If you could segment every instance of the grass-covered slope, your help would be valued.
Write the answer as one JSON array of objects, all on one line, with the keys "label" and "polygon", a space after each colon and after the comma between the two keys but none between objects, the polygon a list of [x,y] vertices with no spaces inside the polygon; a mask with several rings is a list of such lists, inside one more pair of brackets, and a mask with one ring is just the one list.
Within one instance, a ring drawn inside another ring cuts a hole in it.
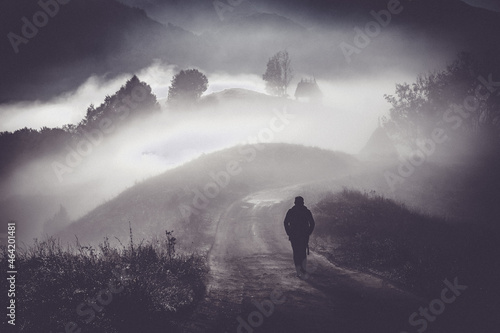
[{"label": "grass-covered slope", "polygon": [[236,147],[203,156],[182,166],[147,180],[125,191],[112,200],[98,207],[74,223],[57,235],[64,240],[72,240],[76,234],[83,243],[101,241],[106,234],[113,241],[115,237],[126,240],[128,233],[128,223],[131,222],[138,239],[146,239],[161,232],[165,229],[175,230],[176,234],[182,236],[184,248],[194,243],[196,249],[207,248],[215,232],[216,222],[230,203],[251,193],[265,189],[299,184],[330,179],[348,174],[356,169],[358,162],[348,155],[315,148],[285,144],[261,144]]},{"label": "grass-covered slope", "polygon": [[345,190],[334,194],[329,194],[312,208],[317,224],[311,240],[311,247],[338,265],[359,269],[382,275],[422,294],[433,292],[433,288],[445,278],[461,277],[461,279],[486,286],[493,285],[492,273],[499,274],[499,265],[492,261],[492,253],[498,253],[499,247],[493,234],[473,225],[459,224],[428,216],[411,210],[393,201],[376,195],[350,190]]}]

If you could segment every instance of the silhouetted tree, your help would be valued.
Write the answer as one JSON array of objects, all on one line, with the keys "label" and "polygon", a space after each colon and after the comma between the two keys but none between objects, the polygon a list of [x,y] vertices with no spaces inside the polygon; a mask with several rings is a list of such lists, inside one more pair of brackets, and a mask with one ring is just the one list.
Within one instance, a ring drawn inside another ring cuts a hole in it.
[{"label": "silhouetted tree", "polygon": [[419,76],[415,82],[411,84],[405,83],[396,85],[395,95],[385,95],[386,100],[391,104],[390,115],[384,119],[383,127],[394,137],[406,144],[414,146],[417,139],[431,136],[433,130],[440,124],[447,123],[453,127],[454,131],[473,136],[481,135],[492,136],[498,139],[500,135],[500,99],[498,94],[490,93],[487,88],[479,79],[482,75],[485,79],[491,71],[492,65],[482,63],[467,53],[461,53],[455,61],[444,70]]},{"label": "silhouetted tree", "polygon": [[169,87],[168,102],[174,104],[191,104],[197,101],[208,88],[208,78],[202,73],[195,69],[190,69],[186,70],[182,70],[174,76],[171,82],[171,86]]},{"label": "silhouetted tree", "polygon": [[161,110],[149,85],[134,76],[112,96],[106,96],[104,102],[96,108],[92,103],[88,108],[85,118],[77,125],[65,125],[61,128],[50,128],[44,127],[39,130],[24,128],[11,132],[0,132],[0,176],[4,176],[16,167],[42,156],[62,152],[67,145],[72,142],[78,142],[88,132],[99,128],[102,120],[106,119],[108,125],[118,126],[124,121],[142,115]]},{"label": "silhouetted tree", "polygon": [[270,58],[267,64],[267,69],[263,76],[263,80],[266,81],[266,91],[272,95],[281,96],[287,96],[287,88],[293,77],[293,70],[291,66],[291,60],[287,51],[280,51]]},{"label": "silhouetted tree", "polygon": [[96,107],[92,104],[88,107],[86,115],[84,119],[78,124],[77,132],[81,133],[98,127],[100,122],[105,118],[113,121],[114,125],[118,124],[128,119],[131,119],[139,115],[143,115],[152,112],[159,111],[160,108],[155,95],[153,94],[150,86],[146,83],[140,80],[134,75],[131,79],[126,82],[116,93],[111,96],[107,95],[101,105]]}]

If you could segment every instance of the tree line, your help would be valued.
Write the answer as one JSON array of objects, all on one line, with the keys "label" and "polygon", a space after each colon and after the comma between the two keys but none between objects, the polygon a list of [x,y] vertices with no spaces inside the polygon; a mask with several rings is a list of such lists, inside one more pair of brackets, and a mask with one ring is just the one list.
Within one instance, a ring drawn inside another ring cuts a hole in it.
[{"label": "tree line", "polygon": [[116,126],[120,126],[129,121],[160,110],[156,97],[147,83],[140,81],[134,74],[115,94],[106,96],[103,103],[96,107],[92,104],[88,107],[85,117],[77,124],[68,124],[58,128],[52,128],[44,127],[39,130],[32,129],[27,127],[11,132],[5,131],[0,133],[0,175],[4,175],[20,165],[44,156],[61,152],[67,146],[79,141],[85,134],[99,128],[99,124],[104,120],[112,123]]},{"label": "tree line", "polygon": [[[395,93],[385,97],[391,107],[387,116],[382,119],[381,125],[395,142],[415,149],[420,139],[432,136],[432,131],[443,123],[450,123],[454,132],[471,141],[479,139],[497,151],[500,132],[500,83],[494,69],[499,69],[496,61],[480,61],[470,54],[463,53],[458,55],[457,59],[443,70],[420,75],[414,83],[397,84]],[[92,131],[104,119],[108,119],[115,124],[121,124],[137,117],[160,111],[160,106],[149,85],[141,81],[134,75],[115,94],[106,96],[103,103],[98,106],[90,105],[87,109],[85,117],[77,124],[68,124],[58,128],[43,127],[39,130],[24,128],[11,132],[0,132],[0,174],[4,174],[14,167],[32,159],[62,150],[67,144],[78,140],[86,132]],[[174,109],[187,109],[199,102],[209,83],[206,75],[196,69],[186,69],[179,72],[172,78],[168,93],[168,105]],[[293,77],[290,54],[284,50],[278,52],[269,58],[265,72],[262,77],[266,84],[266,90],[269,94],[281,97],[287,97],[287,89]]]}]

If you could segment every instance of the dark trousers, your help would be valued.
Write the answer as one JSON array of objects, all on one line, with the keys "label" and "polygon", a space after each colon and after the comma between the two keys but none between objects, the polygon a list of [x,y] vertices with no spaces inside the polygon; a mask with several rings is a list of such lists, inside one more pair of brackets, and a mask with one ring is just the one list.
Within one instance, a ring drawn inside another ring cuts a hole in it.
[{"label": "dark trousers", "polygon": [[293,251],[293,258],[295,266],[300,266],[301,268],[306,258],[306,250],[308,241],[307,238],[301,238],[294,238],[290,239]]}]

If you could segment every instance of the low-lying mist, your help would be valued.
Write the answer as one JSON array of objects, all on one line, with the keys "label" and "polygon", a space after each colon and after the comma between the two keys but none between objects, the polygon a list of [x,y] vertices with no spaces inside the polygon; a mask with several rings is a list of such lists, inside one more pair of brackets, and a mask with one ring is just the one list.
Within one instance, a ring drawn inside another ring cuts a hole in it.
[{"label": "low-lying mist", "polygon": [[[19,215],[6,200],[40,201],[39,197],[48,198],[49,204],[30,215],[34,220],[25,223],[38,226],[32,230],[43,230],[43,223],[59,211],[61,204],[66,208],[71,219],[76,219],[136,183],[192,160],[198,156],[241,144],[264,142],[279,142],[297,144],[356,154],[362,149],[379,123],[379,118],[387,113],[390,106],[383,97],[394,92],[395,83],[412,82],[419,73],[438,68],[450,58],[452,51],[443,52],[439,47],[421,56],[414,50],[419,47],[434,45],[425,37],[413,39],[411,48],[404,34],[395,29],[384,31],[348,63],[339,46],[342,41],[353,43],[354,30],[314,27],[306,29],[292,22],[278,21],[276,32],[256,31],[252,30],[258,22],[250,18],[246,26],[222,25],[203,34],[207,44],[185,53],[200,54],[208,44],[207,57],[197,68],[207,76],[210,85],[199,106],[185,110],[174,110],[166,104],[171,79],[181,68],[162,60],[155,61],[152,65],[137,72],[124,74],[109,80],[106,76],[92,76],[77,89],[54,98],[47,102],[24,102],[0,105],[0,131],[14,131],[21,128],[61,127],[67,124],[77,124],[85,115],[90,104],[97,106],[103,102],[105,97],[114,93],[134,74],[150,85],[161,106],[161,112],[124,124],[117,124],[117,130],[107,134],[77,166],[58,175],[53,168],[53,162],[63,163],[70,152],[70,148],[56,156],[46,156],[28,165],[19,165],[11,177],[0,182],[3,215],[7,219],[20,219]],[[289,99],[282,99],[266,95],[263,76],[268,58],[281,49],[285,49],[291,54],[294,77],[288,88]],[[323,94],[323,104],[314,104],[293,99],[299,80],[315,78]],[[273,45],[274,50],[258,45]],[[248,45],[255,46],[250,54]],[[433,54],[430,64],[428,54]],[[292,32],[285,27],[294,27]]]},{"label": "low-lying mist", "polygon": [[[27,165],[19,165],[10,178],[3,180],[2,201],[11,198],[46,197],[52,204],[43,207],[35,216],[39,220],[30,222],[37,225],[39,230],[44,221],[54,216],[63,204],[72,219],[77,218],[138,182],[180,165],[201,155],[237,145],[251,143],[282,142],[313,146],[355,154],[362,148],[377,125],[378,118],[388,110],[382,95],[393,87],[393,82],[402,79],[398,75],[381,79],[372,84],[366,79],[347,81],[317,81],[324,94],[324,104],[320,105],[272,97],[262,94],[264,87],[259,77],[247,75],[235,77],[219,73],[207,74],[210,84],[209,95],[203,98],[200,106],[187,110],[175,110],[167,107],[165,99],[173,69],[157,64],[139,73],[139,79],[150,83],[162,106],[161,112],[121,125],[117,124],[115,132],[104,135],[102,141],[92,146],[90,155],[82,156],[77,166],[58,172],[53,167],[54,162],[67,165],[66,160],[73,150],[68,148],[55,156],[47,156]],[[99,97],[112,94],[125,80],[107,82],[92,77],[76,92],[57,99],[52,103],[40,104],[17,104],[16,121],[35,128],[46,126],[61,126],[69,121],[60,117],[62,110],[71,110],[73,120],[84,116],[86,98],[96,105],[100,104]],[[2,212],[11,219],[19,219],[14,211]],[[288,93],[293,93],[293,84]]]}]

